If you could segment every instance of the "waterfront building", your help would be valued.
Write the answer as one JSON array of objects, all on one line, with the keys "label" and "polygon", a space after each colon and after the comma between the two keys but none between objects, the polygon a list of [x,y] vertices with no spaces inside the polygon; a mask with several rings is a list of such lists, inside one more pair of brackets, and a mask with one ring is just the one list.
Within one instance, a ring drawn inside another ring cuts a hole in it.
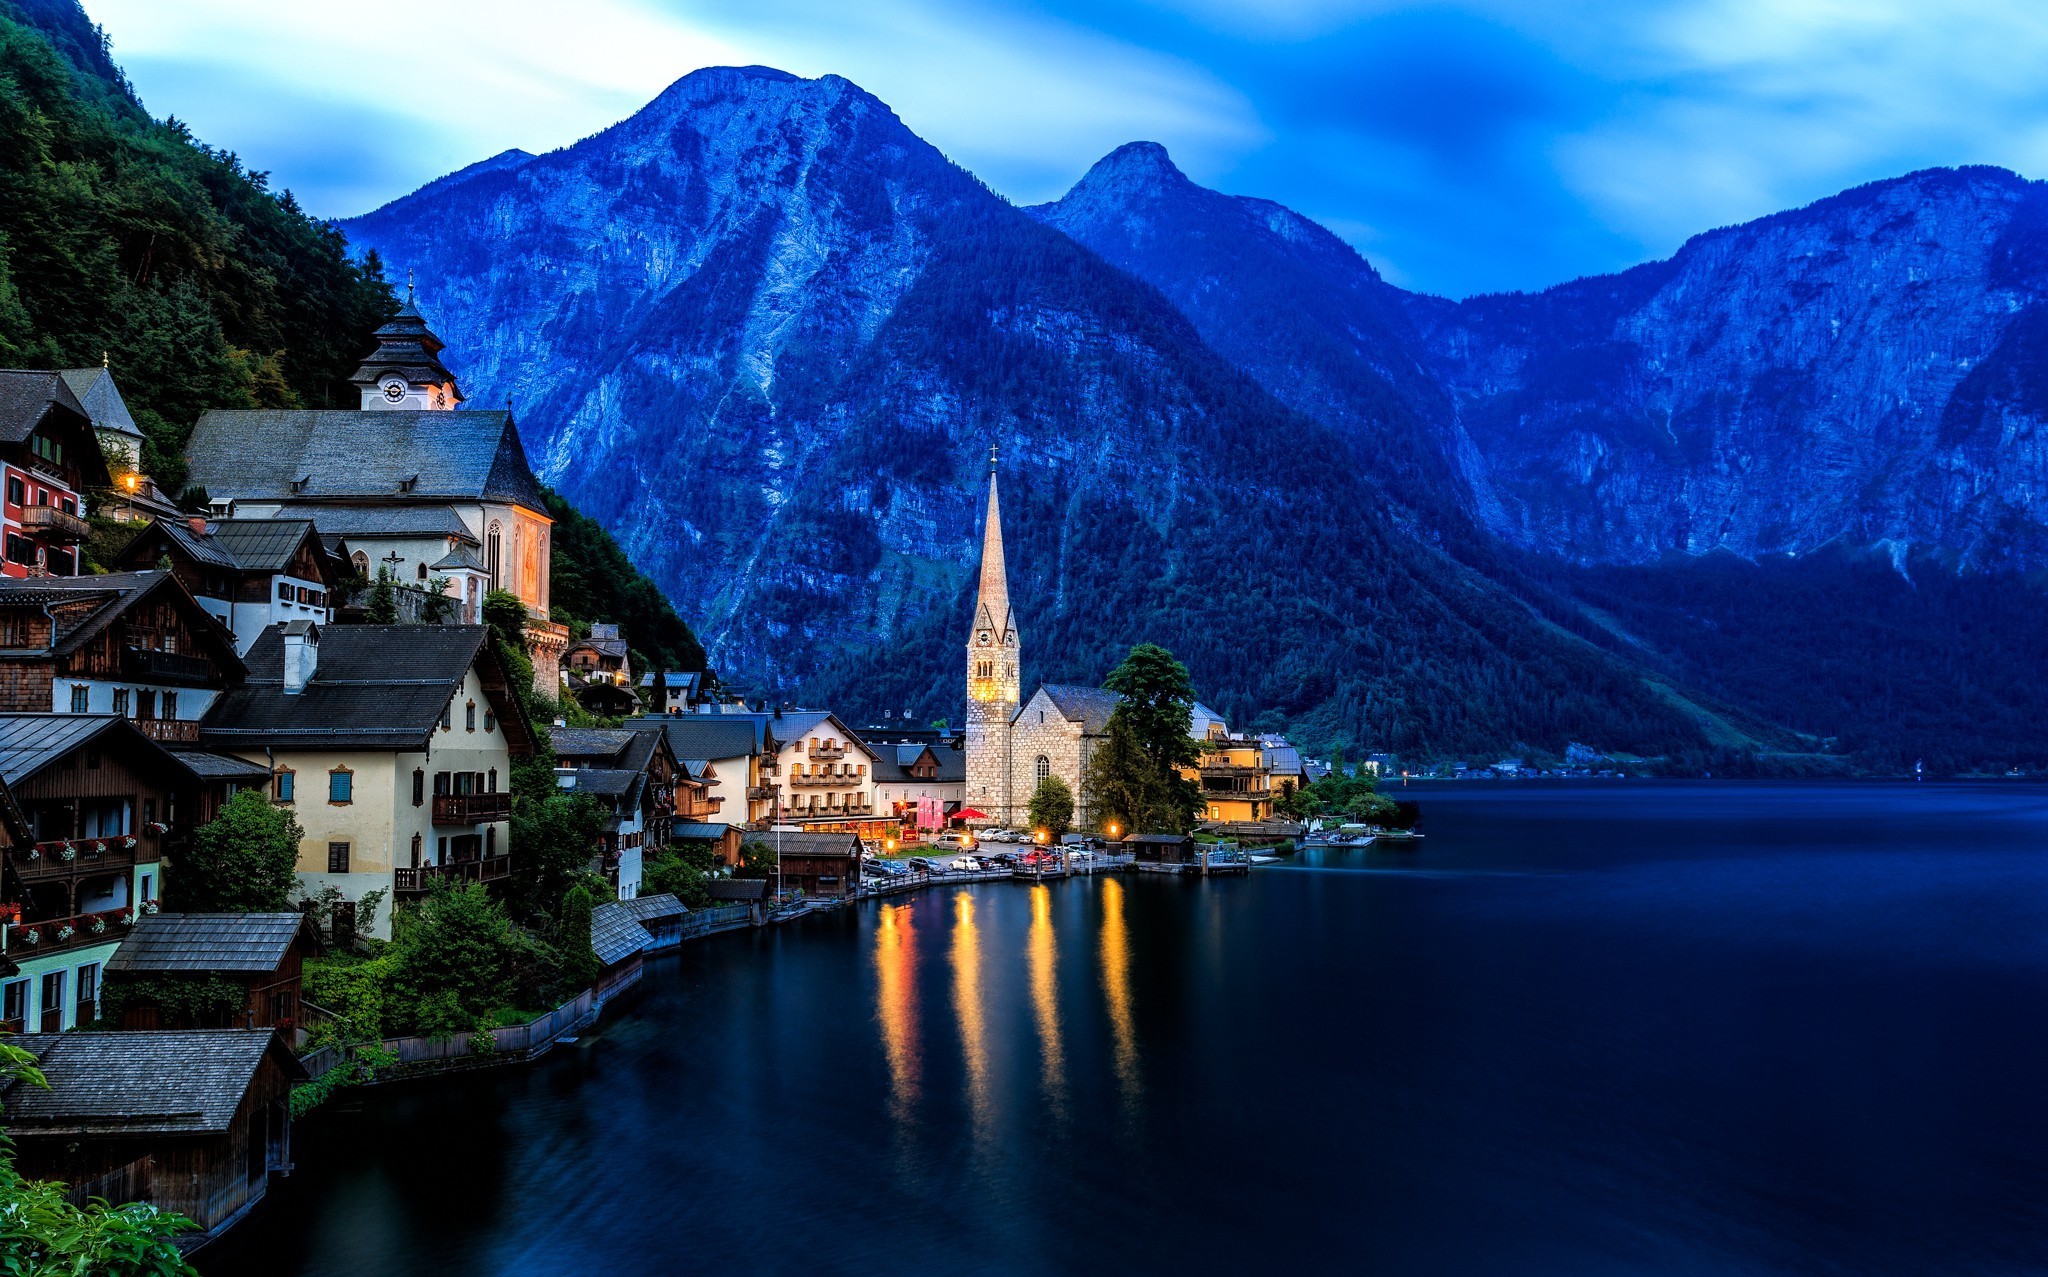
[{"label": "waterfront building", "polygon": [[591,946],[600,968],[592,989],[600,1004],[639,981],[641,977],[645,951],[653,945],[655,939],[626,905],[615,901],[605,901],[592,909],[590,928]]},{"label": "waterfront building", "polygon": [[301,618],[325,625],[333,618],[333,604],[351,572],[345,544],[333,553],[310,519],[209,519],[195,515],[174,519],[157,519],[142,530],[114,558],[113,567],[135,571],[151,569],[168,560],[170,571],[203,608],[233,633],[237,653],[245,655],[264,629]]},{"label": "waterfront building", "polygon": [[156,909],[162,893],[165,861],[173,860],[194,826],[209,820],[236,784],[261,784],[266,769],[196,751],[167,752],[130,720],[112,715],[40,714],[0,714],[0,821],[9,843],[0,857],[0,1027],[14,1032],[66,1030],[97,1019],[106,965],[130,927]]},{"label": "waterfront building", "polygon": [[1265,761],[1266,751],[1260,740],[1219,736],[1203,739],[1196,764],[1182,769],[1182,776],[1197,783],[1205,806],[1203,817],[1210,822],[1255,823],[1271,816],[1274,797]]},{"label": "waterfront building", "polygon": [[549,736],[557,758],[557,785],[564,791],[588,795],[606,811],[597,866],[614,888],[618,900],[632,900],[639,894],[645,851],[667,846],[678,790],[685,794],[693,818],[708,801],[705,782],[690,778],[674,755],[663,732],[617,729],[554,728]]},{"label": "waterfront building", "polygon": [[[385,891],[394,902],[424,895],[435,882],[493,881],[510,875],[511,760],[533,753],[534,735],[485,626],[318,626],[298,620],[265,632],[248,654],[249,681],[220,699],[201,727],[205,746],[268,766],[273,801],[292,806],[304,833],[297,869],[307,895],[335,886],[350,912],[369,890]],[[388,938],[391,909],[381,909],[369,934]]]},{"label": "waterfront building", "polygon": [[964,805],[966,788],[966,757],[963,744],[956,739],[935,745],[921,742],[871,744],[876,754],[876,801],[878,810],[887,813],[907,829],[918,825],[920,813],[937,816],[928,828],[940,828]]},{"label": "waterfront building", "polygon": [[181,1213],[199,1225],[202,1237],[214,1235],[263,1200],[272,1174],[290,1170],[290,1089],[308,1075],[284,1040],[268,1028],[203,1031],[99,1032],[25,1036],[11,1041],[34,1055],[48,1088],[17,1081],[0,1094],[17,1171],[29,1179],[61,1181],[75,1197],[145,1202],[159,1210]]},{"label": "waterfront building", "polygon": [[853,895],[858,891],[862,876],[861,841],[855,834],[838,832],[778,832],[761,835],[760,842],[777,850],[777,869],[773,877],[783,891],[800,891],[808,898],[833,898]]},{"label": "waterfront building", "polygon": [[723,820],[752,827],[765,825],[773,818],[778,790],[770,781],[774,760],[781,747],[770,728],[770,716],[712,713],[670,715],[629,720],[624,726],[639,731],[664,732],[675,757],[704,765],[698,774],[705,783],[705,801]]},{"label": "waterfront building", "polygon": [[1276,801],[1303,788],[1310,783],[1306,765],[1299,750],[1282,739],[1267,739],[1263,744],[1263,759],[1270,786]]},{"label": "waterfront building", "polygon": [[548,619],[552,521],[509,409],[457,410],[463,396],[439,357],[443,348],[409,297],[397,314],[374,334],[378,344],[352,378],[361,392],[360,409],[214,409],[203,414],[185,450],[192,483],[206,489],[217,517],[311,518],[323,534],[346,537],[358,575],[370,580],[386,569],[401,583],[416,589],[445,578],[463,616],[474,619],[484,591],[494,588],[513,592],[528,609],[527,640],[534,660],[536,692],[554,698],[568,629]]},{"label": "waterfront building", "polygon": [[83,493],[112,483],[89,414],[61,372],[0,370],[0,575],[12,577],[71,576],[80,570],[78,550],[90,531],[84,517]]},{"label": "waterfront building", "polygon": [[870,828],[878,834],[889,813],[877,811],[874,768],[879,756],[834,714],[826,711],[778,711],[765,716],[778,746],[770,772],[770,783],[776,788],[775,820],[818,832],[854,832]]},{"label": "waterfront building", "polygon": [[274,1028],[292,1038],[300,1023],[300,990],[304,960],[321,952],[321,941],[311,914],[293,911],[266,913],[160,913],[140,918],[105,966],[106,988],[113,995],[127,982],[140,992],[152,987],[154,977],[214,981],[237,990],[236,1000],[202,1013],[188,1006],[166,1007],[144,996],[123,1000],[119,1028],[130,1030],[253,1028]]}]

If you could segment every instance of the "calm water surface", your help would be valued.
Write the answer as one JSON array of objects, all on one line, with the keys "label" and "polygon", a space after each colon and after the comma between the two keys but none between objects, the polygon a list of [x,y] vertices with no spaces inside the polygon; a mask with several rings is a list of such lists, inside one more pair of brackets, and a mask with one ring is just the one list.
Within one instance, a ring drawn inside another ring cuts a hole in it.
[{"label": "calm water surface", "polygon": [[1307,854],[1248,879],[1199,883],[1133,878],[943,889],[763,933],[725,936],[655,963],[632,1013],[531,1068],[373,1093],[302,1127],[296,1174],[261,1216],[205,1259],[209,1277],[249,1274],[809,1273],[1231,1273],[1342,1268],[1379,1274],[2016,1273],[2048,1268],[2048,789],[2017,786],[1672,786],[1632,782],[1596,788],[1426,788],[1423,849]]}]

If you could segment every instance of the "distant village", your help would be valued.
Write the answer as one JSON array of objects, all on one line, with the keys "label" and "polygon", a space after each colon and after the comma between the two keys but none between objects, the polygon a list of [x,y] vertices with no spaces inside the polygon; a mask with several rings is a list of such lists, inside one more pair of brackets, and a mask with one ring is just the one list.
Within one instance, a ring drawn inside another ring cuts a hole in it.
[{"label": "distant village", "polygon": [[[1239,734],[1197,701],[1166,773],[1181,828],[1129,829],[1096,803],[1098,756],[1112,748],[1120,693],[1092,686],[1020,684],[1022,638],[1010,602],[993,454],[975,611],[966,634],[964,724],[851,723],[832,711],[747,702],[723,690],[712,670],[638,669],[619,624],[554,620],[549,599],[552,521],[508,410],[466,408],[438,340],[409,296],[354,376],[359,408],[209,410],[189,438],[183,506],[145,474],[144,442],[108,368],[0,372],[0,842],[0,1043],[25,1049],[49,1085],[12,1084],[0,1097],[21,1172],[66,1183],[71,1199],[143,1200],[194,1220],[192,1241],[217,1235],[261,1199],[271,1174],[289,1168],[291,1119],[335,1086],[538,1055],[636,981],[644,955],[691,938],[936,882],[1109,871],[1243,872],[1251,848],[1300,838],[1310,786],[1329,773],[1278,734]],[[339,1002],[422,907],[560,888],[572,902],[544,901],[573,987],[539,986],[556,1007],[500,1024],[464,1008],[460,972],[441,972],[449,1002],[398,1017],[324,1006],[307,992],[324,970]],[[539,766],[539,791],[564,812],[597,813],[569,848],[517,796]],[[289,828],[285,881],[258,889],[260,829]],[[204,909],[181,908],[181,875],[211,875]]]}]

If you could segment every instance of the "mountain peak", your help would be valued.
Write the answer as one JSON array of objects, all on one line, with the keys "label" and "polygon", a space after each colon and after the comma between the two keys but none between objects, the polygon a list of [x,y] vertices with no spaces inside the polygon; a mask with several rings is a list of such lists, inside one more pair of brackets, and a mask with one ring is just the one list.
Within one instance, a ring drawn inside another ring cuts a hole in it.
[{"label": "mountain peak", "polygon": [[1069,193],[1069,198],[1080,192],[1131,194],[1154,192],[1177,186],[1191,185],[1189,179],[1176,167],[1164,145],[1150,141],[1133,141],[1117,148],[1093,165]]}]

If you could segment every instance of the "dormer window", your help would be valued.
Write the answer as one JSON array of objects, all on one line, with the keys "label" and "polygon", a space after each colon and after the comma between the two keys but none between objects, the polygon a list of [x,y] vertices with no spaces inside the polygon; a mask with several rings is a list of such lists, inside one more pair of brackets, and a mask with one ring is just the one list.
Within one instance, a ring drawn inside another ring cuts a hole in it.
[{"label": "dormer window", "polygon": [[59,442],[45,435],[38,434],[32,438],[31,447],[36,456],[55,465],[63,465],[63,448]]},{"label": "dormer window", "polygon": [[306,492],[310,483],[310,475],[305,475],[291,480],[290,489],[293,494],[302,494]]},{"label": "dormer window", "polygon": [[416,490],[420,475],[416,473],[398,482],[398,491],[403,494],[410,494]]}]

